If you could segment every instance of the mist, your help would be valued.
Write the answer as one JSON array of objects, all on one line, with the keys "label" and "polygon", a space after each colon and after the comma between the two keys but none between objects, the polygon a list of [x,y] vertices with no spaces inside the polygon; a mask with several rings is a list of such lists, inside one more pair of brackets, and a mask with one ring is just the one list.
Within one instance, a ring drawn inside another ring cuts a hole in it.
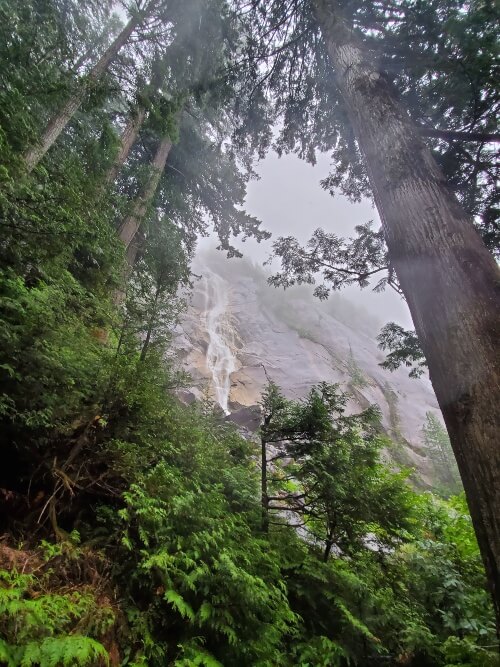
[{"label": "mist", "polygon": [[[373,220],[378,226],[380,222],[377,211],[368,199],[358,204],[351,202],[340,193],[333,197],[321,188],[320,182],[330,172],[330,163],[328,155],[319,155],[315,167],[291,154],[280,157],[271,152],[255,166],[259,178],[249,182],[244,210],[262,220],[262,227],[273,234],[269,240],[258,243],[252,238],[242,241],[239,237],[231,242],[249,259],[262,265],[272,256],[272,243],[280,236],[295,236],[304,244],[318,227],[345,237],[353,236],[355,226]],[[355,304],[363,307],[382,322],[395,321],[405,327],[414,328],[406,302],[390,288],[378,294],[369,287],[361,289],[355,286],[349,286],[341,291],[342,296]],[[214,237],[201,240],[199,246],[200,250],[216,244]],[[275,258],[266,268],[271,272],[277,272],[280,267],[279,259]],[[233,257],[234,272],[238,272],[238,259]]]}]

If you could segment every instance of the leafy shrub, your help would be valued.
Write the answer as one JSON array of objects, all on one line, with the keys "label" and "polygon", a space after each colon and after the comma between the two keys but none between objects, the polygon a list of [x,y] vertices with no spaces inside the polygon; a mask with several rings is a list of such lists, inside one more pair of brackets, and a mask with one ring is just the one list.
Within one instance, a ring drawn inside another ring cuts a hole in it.
[{"label": "leafy shrub", "polygon": [[94,638],[105,634],[116,621],[111,607],[100,607],[90,590],[74,590],[66,592],[50,592],[43,589],[46,579],[32,574],[22,574],[15,571],[0,570],[0,660],[10,667],[36,665],[40,667],[77,666],[87,667],[108,662],[108,653],[102,644]]}]

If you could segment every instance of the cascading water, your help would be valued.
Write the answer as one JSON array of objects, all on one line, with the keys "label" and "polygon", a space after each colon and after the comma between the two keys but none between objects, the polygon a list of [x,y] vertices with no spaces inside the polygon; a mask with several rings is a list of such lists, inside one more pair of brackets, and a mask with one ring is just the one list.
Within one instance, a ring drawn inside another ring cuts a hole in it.
[{"label": "cascading water", "polygon": [[204,274],[206,330],[209,336],[209,341],[206,359],[208,368],[212,374],[214,394],[217,401],[226,414],[229,414],[228,403],[231,383],[230,374],[236,370],[236,361],[234,353],[234,330],[231,324],[228,309],[228,298],[227,287],[224,280],[219,276],[211,271],[205,269]]}]

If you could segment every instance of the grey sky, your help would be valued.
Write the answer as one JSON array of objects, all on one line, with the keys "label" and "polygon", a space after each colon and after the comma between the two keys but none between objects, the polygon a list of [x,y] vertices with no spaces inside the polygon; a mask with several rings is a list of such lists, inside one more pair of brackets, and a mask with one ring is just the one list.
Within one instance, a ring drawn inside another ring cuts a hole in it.
[{"label": "grey sky", "polygon": [[[368,200],[354,205],[340,194],[333,198],[322,189],[319,183],[329,172],[329,158],[321,155],[315,168],[293,155],[278,158],[275,154],[271,153],[256,167],[261,179],[249,183],[246,210],[260,219],[264,227],[274,235],[269,241],[258,244],[252,240],[237,244],[246,255],[259,262],[265,261],[269,256],[273,239],[281,235],[294,235],[304,242],[318,226],[346,237],[352,234],[356,225],[371,220],[379,221],[377,213]],[[342,291],[345,297],[362,305],[382,321],[396,320],[404,326],[413,327],[406,304],[390,289],[378,295],[369,289],[361,290],[353,287]],[[279,263],[275,260],[271,268],[278,271]]]}]

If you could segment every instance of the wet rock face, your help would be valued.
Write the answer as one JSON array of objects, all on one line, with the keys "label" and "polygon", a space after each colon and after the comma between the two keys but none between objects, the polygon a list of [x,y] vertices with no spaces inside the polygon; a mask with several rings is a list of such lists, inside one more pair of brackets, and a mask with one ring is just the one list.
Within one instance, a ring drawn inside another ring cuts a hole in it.
[{"label": "wet rock face", "polygon": [[227,262],[223,264],[197,267],[195,272],[204,276],[196,285],[191,303],[177,335],[176,346],[183,365],[193,378],[192,395],[200,397],[208,392],[235,421],[252,430],[258,426],[255,410],[242,410],[258,404],[268,376],[281,387],[286,396],[296,399],[304,397],[312,386],[322,381],[338,383],[352,394],[349,409],[355,412],[375,403],[381,408],[383,427],[395,443],[391,456],[403,464],[417,467],[423,484],[432,484],[432,467],[423,446],[421,431],[427,411],[440,413],[430,382],[427,378],[411,379],[403,368],[391,374],[378,365],[384,358],[376,343],[378,324],[369,322],[371,317],[355,312],[347,302],[337,301],[325,305],[312,298],[305,288],[283,292],[266,285],[264,276],[250,266]]},{"label": "wet rock face", "polygon": [[241,429],[250,433],[254,433],[259,429],[261,421],[261,413],[259,405],[245,406],[240,406],[239,404],[231,403],[230,406],[231,411],[228,417],[229,420],[235,424]]}]

